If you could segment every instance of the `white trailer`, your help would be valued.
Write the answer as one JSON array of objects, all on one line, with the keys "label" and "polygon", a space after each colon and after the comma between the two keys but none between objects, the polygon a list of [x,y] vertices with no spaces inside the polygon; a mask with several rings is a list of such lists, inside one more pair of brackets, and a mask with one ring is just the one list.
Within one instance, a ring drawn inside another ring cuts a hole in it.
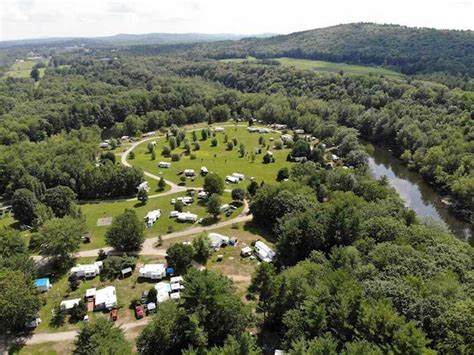
[{"label": "white trailer", "polygon": [[139,277],[154,280],[160,280],[164,277],[166,276],[166,269],[164,265],[165,264],[145,264],[144,266],[139,269]]}]

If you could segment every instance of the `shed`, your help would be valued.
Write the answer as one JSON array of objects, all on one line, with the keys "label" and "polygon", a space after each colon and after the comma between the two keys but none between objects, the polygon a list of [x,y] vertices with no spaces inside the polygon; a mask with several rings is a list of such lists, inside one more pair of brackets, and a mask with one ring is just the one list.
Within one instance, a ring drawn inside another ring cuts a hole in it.
[{"label": "shed", "polygon": [[240,254],[243,257],[247,257],[251,255],[252,254],[252,250],[251,248],[247,246],[247,247],[242,248]]},{"label": "shed", "polygon": [[121,274],[122,278],[126,278],[124,277],[129,276],[131,275],[133,271],[131,267],[127,267],[127,268],[121,270]]},{"label": "shed", "polygon": [[42,292],[45,292],[49,290],[52,286],[51,286],[49,278],[39,278],[34,281],[34,284],[35,288]]}]

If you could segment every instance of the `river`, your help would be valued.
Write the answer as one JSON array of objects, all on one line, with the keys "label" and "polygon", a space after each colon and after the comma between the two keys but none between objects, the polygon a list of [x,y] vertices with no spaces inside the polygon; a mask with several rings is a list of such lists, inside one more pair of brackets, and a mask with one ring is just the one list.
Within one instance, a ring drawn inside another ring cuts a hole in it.
[{"label": "river", "polygon": [[456,236],[461,239],[468,241],[472,244],[473,225],[456,217],[450,212],[449,207],[442,202],[442,198],[439,194],[433,187],[423,180],[419,173],[409,170],[400,160],[396,158],[386,149],[381,147],[373,146],[374,149],[372,155],[369,159],[369,166],[374,177],[378,178],[384,175],[388,178],[390,185],[394,187],[401,197],[405,202],[406,206],[414,210],[420,218],[429,218],[442,223]]}]

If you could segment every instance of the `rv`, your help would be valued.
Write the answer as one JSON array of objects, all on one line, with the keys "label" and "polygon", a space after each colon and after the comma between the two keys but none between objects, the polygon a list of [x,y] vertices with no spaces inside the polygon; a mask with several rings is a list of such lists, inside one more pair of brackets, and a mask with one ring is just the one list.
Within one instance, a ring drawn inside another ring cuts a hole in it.
[{"label": "rv", "polygon": [[201,167],[200,172],[201,175],[204,176],[208,174],[209,172],[207,168],[208,167],[203,167],[205,166]]},{"label": "rv", "polygon": [[95,298],[94,310],[98,311],[105,310],[110,310],[117,306],[117,299],[116,290],[114,286],[108,286],[104,288],[96,291]]},{"label": "rv", "polygon": [[245,176],[243,174],[239,173],[234,173],[230,176],[232,176],[239,179],[240,180],[244,180],[245,178]]},{"label": "rv", "polygon": [[88,264],[80,265],[80,264],[70,269],[70,276],[74,275],[80,278],[92,278],[99,275],[101,270],[102,270],[103,265],[103,261],[98,261],[93,264]]},{"label": "rv", "polygon": [[145,222],[148,228],[152,227],[155,222],[160,218],[161,214],[161,210],[157,209],[149,212],[147,214],[144,218],[145,220]]},{"label": "rv", "polygon": [[191,222],[193,223],[197,221],[198,217],[196,214],[193,214],[189,212],[182,212],[184,213],[179,213],[176,218],[177,218],[178,221],[185,222]]},{"label": "rv", "polygon": [[206,191],[202,190],[203,191],[199,191],[198,195],[198,199],[200,199],[204,200],[208,198],[208,193]]},{"label": "rv", "polygon": [[261,261],[266,262],[272,262],[274,257],[276,255],[274,251],[264,243],[260,241],[255,242],[255,252],[257,256]]},{"label": "rv", "polygon": [[192,169],[185,169],[184,171],[184,175],[188,177],[194,177],[195,175],[195,171]]},{"label": "rv", "polygon": [[171,167],[171,163],[169,162],[165,162],[161,161],[163,162],[159,162],[158,167],[161,168],[169,168]]},{"label": "rv", "polygon": [[240,182],[240,180],[239,179],[233,176],[229,175],[227,176],[226,177],[225,181],[229,183],[236,184]]},{"label": "rv", "polygon": [[222,127],[215,127],[214,130],[216,132],[224,132],[224,128]]},{"label": "rv", "polygon": [[147,192],[149,192],[150,189],[147,181],[145,181],[143,182],[137,186],[137,191],[142,190],[142,189],[146,191]]},{"label": "rv", "polygon": [[161,279],[166,276],[166,272],[165,267],[163,264],[145,264],[144,266],[139,269],[139,277],[144,278],[150,279],[154,280]]}]

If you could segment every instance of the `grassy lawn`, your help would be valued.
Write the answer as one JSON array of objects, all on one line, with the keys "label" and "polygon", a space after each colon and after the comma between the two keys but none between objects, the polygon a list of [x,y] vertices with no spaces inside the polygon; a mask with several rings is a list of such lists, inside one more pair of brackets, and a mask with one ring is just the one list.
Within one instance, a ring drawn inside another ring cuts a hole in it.
[{"label": "grassy lawn", "polygon": [[[69,290],[68,273],[63,274],[52,280],[52,287],[48,292],[44,293],[44,304],[40,311],[40,316],[43,322],[36,328],[36,332],[55,332],[73,330],[78,328],[82,322],[74,323],[70,323],[67,318],[64,325],[56,328],[50,325],[52,317],[51,311],[64,300],[79,298],[83,298],[87,289],[92,288],[101,288],[112,285],[116,287],[118,303],[119,305],[117,325],[124,323],[134,322],[135,318],[133,310],[129,309],[132,300],[140,297],[144,290],[148,290],[153,287],[154,282],[144,282],[138,279],[138,269],[140,264],[149,263],[163,263],[166,261],[159,257],[141,257],[138,261],[137,266],[132,276],[123,279],[107,280],[102,281],[99,277],[82,281],[78,289],[72,292]],[[109,317],[109,313],[97,312],[88,313],[90,319],[101,317]],[[81,258],[76,261],[83,264],[93,262],[94,258]]]},{"label": "grassy lawn", "polygon": [[[8,76],[16,78],[30,78],[30,74],[33,67],[36,63],[41,62],[39,61],[30,60],[26,60],[22,62],[17,62],[13,63],[9,71],[7,71],[5,75]],[[39,69],[40,73],[41,78],[44,74],[46,68],[41,68]]]},{"label": "grassy lawn", "polygon": [[[176,222],[176,219],[169,218],[169,214],[175,207],[170,203],[171,199],[181,196],[186,196],[186,192],[171,195],[149,199],[146,205],[142,205],[139,201],[122,201],[103,203],[94,203],[82,204],[81,208],[86,220],[87,229],[92,235],[92,242],[88,244],[83,244],[81,248],[84,250],[100,248],[106,245],[104,236],[109,226],[97,226],[97,219],[105,217],[116,217],[128,208],[134,209],[138,215],[139,219],[143,219],[146,214],[151,210],[160,209],[162,214],[160,218],[152,228],[146,229],[145,233],[147,237],[155,237],[158,235],[166,234],[170,225],[174,231],[180,231],[193,226],[193,224]],[[205,217],[207,214],[205,204],[199,203],[195,198],[195,202],[191,205],[184,207],[183,211],[188,211],[196,214],[200,217]],[[225,220],[237,216],[242,210],[242,206],[227,218],[225,215],[221,216],[221,220]],[[225,192],[222,197],[223,203],[231,203],[231,198],[230,193]]]},{"label": "grassy lawn", "polygon": [[40,344],[29,345],[25,346],[18,350],[12,352],[13,354],[24,355],[30,354],[41,355],[49,355],[64,354],[71,353],[74,348],[72,339],[71,341],[52,342],[48,342]]},{"label": "grassy lawn", "polygon": [[[332,72],[339,73],[342,69],[345,73],[358,74],[370,74],[368,73],[379,75],[399,76],[403,74],[387,69],[383,68],[349,64],[312,60],[282,57],[282,58],[272,58],[284,66],[292,66],[298,69],[325,72]],[[257,59],[253,57],[249,57],[245,59],[234,58],[230,59],[224,59],[221,61],[232,63],[241,63],[244,61],[257,61]]]},{"label": "grassy lawn", "polygon": [[[187,169],[194,169],[197,175],[194,181],[187,179],[186,186],[199,187],[203,186],[204,178],[199,175],[200,168],[204,166],[208,168],[210,172],[218,173],[221,177],[235,173],[243,173],[247,178],[254,177],[257,182],[273,182],[279,169],[283,167],[289,167],[292,163],[285,161],[290,149],[274,150],[271,138],[275,140],[281,137],[279,133],[260,134],[248,132],[246,127],[236,126],[225,126],[225,132],[215,133],[219,144],[215,147],[211,147],[211,137],[205,141],[199,140],[200,150],[191,152],[197,157],[193,161],[189,156],[185,155],[182,146],[176,149],[171,153],[183,153],[179,162],[172,162],[170,158],[161,156],[163,146],[168,144],[165,138],[158,138],[155,149],[157,153],[156,160],[151,160],[151,156],[147,151],[147,141],[135,148],[135,159],[128,161],[132,164],[156,175],[162,176],[166,179],[180,184],[180,177],[177,172]],[[258,141],[260,136],[264,137],[266,145],[261,147],[262,153],[256,155],[255,162],[251,162],[250,155],[259,145]],[[268,147],[274,153],[275,163],[263,164],[263,157]],[[223,139],[227,133],[229,140],[237,139],[237,146],[231,151],[227,150]],[[250,180],[246,180],[238,184],[229,184],[226,188],[232,189],[238,187],[246,188]],[[242,143],[246,146],[247,155],[241,158],[237,148]],[[168,169],[157,168],[160,161],[171,162],[172,166]],[[186,136],[192,143],[192,133],[188,132]],[[196,132],[198,139],[202,139],[200,130]]]}]

